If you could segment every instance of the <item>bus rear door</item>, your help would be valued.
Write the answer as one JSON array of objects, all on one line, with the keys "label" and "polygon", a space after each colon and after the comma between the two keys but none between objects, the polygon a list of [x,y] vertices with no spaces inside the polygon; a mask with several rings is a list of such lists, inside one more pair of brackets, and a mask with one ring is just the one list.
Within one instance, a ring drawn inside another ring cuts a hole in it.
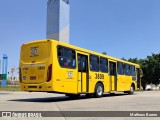
[{"label": "bus rear door", "polygon": [[117,73],[116,66],[116,62],[111,62],[110,60],[109,64],[109,68],[110,82],[110,91],[116,91],[117,89]]}]

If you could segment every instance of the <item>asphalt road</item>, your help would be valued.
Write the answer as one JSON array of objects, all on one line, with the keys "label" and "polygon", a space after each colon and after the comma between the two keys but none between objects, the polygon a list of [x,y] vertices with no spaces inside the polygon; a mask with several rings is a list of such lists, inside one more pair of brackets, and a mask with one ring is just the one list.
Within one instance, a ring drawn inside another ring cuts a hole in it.
[{"label": "asphalt road", "polygon": [[[105,94],[102,98],[88,98],[83,95],[80,98],[76,99],[71,99],[67,97],[62,94],[44,93],[38,92],[39,93],[33,92],[32,93],[26,92],[10,92],[0,91],[0,111],[62,111],[62,112],[58,112],[60,113],[62,117],[57,117],[35,118],[34,119],[43,120],[41,119],[50,120],[57,119],[62,120],[67,119],[65,120],[70,120],[74,119],[79,120],[83,119],[88,120],[106,119],[113,120],[148,120],[152,119],[159,120],[160,118],[160,117],[128,117],[94,117],[96,116],[96,112],[90,113],[86,112],[86,114],[91,114],[91,116],[89,117],[63,117],[63,112],[64,111],[160,111],[160,91],[153,91],[137,92],[136,91],[134,95],[129,95],[121,93],[118,93],[114,95]],[[11,119],[21,120],[22,118],[4,118],[0,117],[0,120],[13,120]],[[34,120],[31,118],[24,118],[22,119],[25,120]],[[116,115],[119,113],[114,112],[110,114],[114,114]]]}]

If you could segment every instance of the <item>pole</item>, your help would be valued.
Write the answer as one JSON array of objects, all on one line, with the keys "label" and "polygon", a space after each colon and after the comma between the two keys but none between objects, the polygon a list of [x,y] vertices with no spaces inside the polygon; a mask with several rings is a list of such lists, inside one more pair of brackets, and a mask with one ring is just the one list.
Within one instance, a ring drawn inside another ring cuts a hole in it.
[{"label": "pole", "polygon": [[47,7],[47,30],[46,37],[47,39],[51,39],[64,42],[69,43],[69,10],[70,6],[69,4],[69,0],[48,0]]},{"label": "pole", "polygon": [[8,56],[5,54],[3,54],[3,58],[2,69],[2,82],[1,86],[6,86],[7,74],[8,60]]}]

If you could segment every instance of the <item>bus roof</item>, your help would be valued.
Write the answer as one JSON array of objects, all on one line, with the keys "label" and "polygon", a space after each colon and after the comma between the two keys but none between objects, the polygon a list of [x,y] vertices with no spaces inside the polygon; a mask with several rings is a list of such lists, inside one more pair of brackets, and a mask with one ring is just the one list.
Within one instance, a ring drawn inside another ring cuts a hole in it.
[{"label": "bus roof", "polygon": [[51,39],[47,39],[43,40],[38,40],[30,42],[24,44],[22,45],[29,44],[37,42],[44,42],[49,41],[57,43],[59,45],[61,45],[69,48],[74,49],[87,53],[91,54],[96,55],[110,59],[114,61],[122,62],[128,64],[133,65],[137,67],[140,67],[139,64],[137,64],[123,60],[113,57],[106,55],[105,55],[101,53],[96,52],[82,48],[76,46],[66,43]]}]

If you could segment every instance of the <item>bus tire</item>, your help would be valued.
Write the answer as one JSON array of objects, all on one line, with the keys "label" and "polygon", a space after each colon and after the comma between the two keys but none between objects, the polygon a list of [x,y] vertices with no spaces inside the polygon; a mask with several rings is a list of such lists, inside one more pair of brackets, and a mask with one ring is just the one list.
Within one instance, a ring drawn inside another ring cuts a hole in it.
[{"label": "bus tire", "polygon": [[104,89],[102,84],[101,83],[97,83],[95,87],[94,97],[95,96],[97,98],[99,98],[103,96]]},{"label": "bus tire", "polygon": [[130,90],[128,94],[132,95],[133,93],[134,95],[134,85],[132,84],[130,88]]}]

